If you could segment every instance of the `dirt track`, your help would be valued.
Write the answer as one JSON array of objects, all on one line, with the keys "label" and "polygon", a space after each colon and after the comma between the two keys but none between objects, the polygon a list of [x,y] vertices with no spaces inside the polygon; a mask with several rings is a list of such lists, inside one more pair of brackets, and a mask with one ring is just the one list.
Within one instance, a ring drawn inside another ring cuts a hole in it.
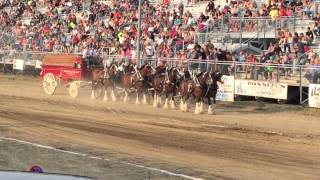
[{"label": "dirt track", "polygon": [[36,78],[0,76],[0,136],[13,137],[29,141],[61,148],[95,154],[109,158],[137,163],[205,179],[320,179],[320,120],[318,112],[311,112],[296,106],[283,106],[252,103],[219,103],[217,115],[195,115],[191,113],[183,113],[177,110],[154,109],[150,106],[139,106],[117,102],[104,102],[100,100],[89,100],[89,92],[84,92],[85,96],[79,99],[70,99],[62,87],[55,96],[46,96],[42,91],[40,84]]}]

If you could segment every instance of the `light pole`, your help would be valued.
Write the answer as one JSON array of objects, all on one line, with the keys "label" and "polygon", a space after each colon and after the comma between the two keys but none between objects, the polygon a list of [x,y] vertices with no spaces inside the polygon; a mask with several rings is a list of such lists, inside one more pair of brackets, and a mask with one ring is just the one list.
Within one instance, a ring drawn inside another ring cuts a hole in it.
[{"label": "light pole", "polygon": [[142,63],[141,58],[141,42],[140,44],[141,40],[141,10],[142,0],[139,0],[138,9],[138,30],[137,45],[137,62],[138,67],[141,67]]}]

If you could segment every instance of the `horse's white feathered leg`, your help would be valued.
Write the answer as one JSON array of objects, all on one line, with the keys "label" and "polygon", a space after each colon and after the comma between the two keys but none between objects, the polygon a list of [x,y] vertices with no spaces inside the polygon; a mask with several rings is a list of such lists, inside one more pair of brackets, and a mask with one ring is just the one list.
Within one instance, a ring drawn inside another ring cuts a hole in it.
[{"label": "horse's white feathered leg", "polygon": [[170,101],[171,109],[175,109],[175,107],[176,109],[174,100],[172,100]]},{"label": "horse's white feathered leg", "polygon": [[157,106],[157,97],[158,99],[156,92],[154,95],[153,103],[153,107],[156,108]]},{"label": "horse's white feathered leg", "polygon": [[92,90],[91,95],[91,99],[95,99],[95,90]]},{"label": "horse's white feathered leg", "polygon": [[183,111],[184,111],[184,104],[182,98],[180,101],[180,110]]},{"label": "horse's white feathered leg", "polygon": [[111,94],[112,101],[117,101],[117,99],[115,95],[114,90],[113,91],[112,89]]},{"label": "horse's white feathered leg", "polygon": [[108,101],[108,97],[107,90],[105,90],[104,97],[103,101],[104,99],[104,101]]},{"label": "horse's white feathered leg", "polygon": [[147,102],[146,94],[143,94],[143,104],[145,105],[149,104]]},{"label": "horse's white feathered leg", "polygon": [[188,110],[188,103],[186,101],[184,104],[184,112],[187,112]]},{"label": "horse's white feathered leg", "polygon": [[139,94],[137,94],[135,104],[138,105],[140,104],[139,98]]},{"label": "horse's white feathered leg", "polygon": [[165,99],[164,107],[162,108],[167,109],[168,107],[168,98]]},{"label": "horse's white feathered leg", "polygon": [[203,111],[203,102],[200,102],[199,113],[200,115]]},{"label": "horse's white feathered leg", "polygon": [[216,104],[213,104],[212,107],[212,114],[215,114]]},{"label": "horse's white feathered leg", "polygon": [[193,113],[197,114],[201,113],[199,111],[199,103],[197,102],[196,101],[195,112]]},{"label": "horse's white feathered leg", "polygon": [[208,108],[208,114],[211,115],[213,114],[212,107],[212,105],[209,105]]},{"label": "horse's white feathered leg", "polygon": [[126,103],[128,100],[128,94],[125,90],[124,100],[122,100]]}]

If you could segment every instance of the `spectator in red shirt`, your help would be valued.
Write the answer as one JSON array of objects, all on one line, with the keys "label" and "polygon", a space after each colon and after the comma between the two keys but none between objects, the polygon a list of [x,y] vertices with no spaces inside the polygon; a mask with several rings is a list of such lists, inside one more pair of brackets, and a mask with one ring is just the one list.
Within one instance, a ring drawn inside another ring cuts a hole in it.
[{"label": "spectator in red shirt", "polygon": [[246,72],[245,79],[248,79],[248,74],[250,73],[252,78],[253,74],[253,64],[256,63],[257,59],[256,58],[253,54],[250,54],[247,59],[247,63],[248,63],[246,67]]}]

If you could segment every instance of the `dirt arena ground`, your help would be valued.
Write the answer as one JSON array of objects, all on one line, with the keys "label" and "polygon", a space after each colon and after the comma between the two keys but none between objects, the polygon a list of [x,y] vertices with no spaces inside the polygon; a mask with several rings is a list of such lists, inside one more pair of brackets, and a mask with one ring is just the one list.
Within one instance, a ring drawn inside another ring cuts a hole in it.
[{"label": "dirt arena ground", "polygon": [[[151,106],[127,104],[120,102],[104,102],[100,99],[91,101],[89,91],[83,90],[81,98],[73,99],[68,96],[65,89],[60,88],[54,96],[45,95],[37,78],[0,75],[0,137],[8,137],[53,147],[57,149],[83,153],[93,156],[107,159],[107,161],[49,150],[0,139],[0,169],[10,169],[25,170],[33,164],[39,164],[48,172],[66,173],[93,177],[101,179],[193,179],[191,178],[212,179],[319,179],[320,175],[320,114],[318,110],[303,108],[299,106],[282,105],[248,102],[218,103],[216,115],[195,115],[191,112],[183,113],[178,110],[155,109]],[[174,176],[157,170],[164,170],[185,176]],[[137,164],[156,169],[133,166]]]}]

